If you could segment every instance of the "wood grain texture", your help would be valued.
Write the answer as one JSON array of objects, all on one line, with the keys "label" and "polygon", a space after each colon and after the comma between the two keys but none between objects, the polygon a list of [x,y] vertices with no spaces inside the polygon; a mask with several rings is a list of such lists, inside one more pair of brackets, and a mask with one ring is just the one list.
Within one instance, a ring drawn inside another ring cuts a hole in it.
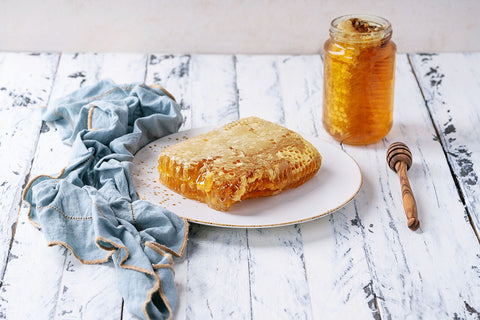
[{"label": "wood grain texture", "polygon": [[403,203],[407,220],[407,226],[413,230],[417,230],[420,225],[418,218],[416,203],[409,181],[407,171],[411,167],[412,161],[412,155],[408,147],[403,142],[393,142],[388,148],[386,155],[386,160],[390,168],[395,172],[396,172],[399,178]]},{"label": "wood grain texture", "polygon": [[277,59],[270,56],[261,56],[239,55],[236,58],[238,97],[240,107],[239,114],[239,118],[243,118],[249,116],[256,116],[276,123],[285,124],[285,119],[282,100],[280,83],[277,66]]},{"label": "wood grain texture", "polygon": [[228,55],[192,55],[190,63],[190,81],[189,90],[192,102],[192,128],[207,126],[218,126],[238,119],[239,115],[238,108],[238,100],[236,82],[236,74],[235,57]]},{"label": "wood grain texture", "polygon": [[275,228],[257,229],[248,230],[248,238],[249,260],[252,319],[265,319],[269,318],[280,319],[311,319],[310,295],[306,276],[301,232],[299,226],[294,225]]},{"label": "wood grain texture", "polygon": [[[6,311],[8,317],[23,319],[34,318],[43,319],[74,319],[87,318],[120,319],[122,300],[116,288],[115,275],[113,266],[105,265],[83,265],[68,251],[60,247],[48,248],[41,233],[26,221],[27,209],[24,205],[22,209],[20,222],[12,249],[13,254],[23,257],[17,262],[9,263],[4,279],[10,284],[4,295],[9,302]],[[144,81],[146,55],[108,55],[86,54],[64,54],[61,59],[51,96],[58,98],[81,86],[93,83],[102,78],[110,78],[119,83]],[[67,165],[71,148],[62,144],[55,128],[44,124],[33,163],[32,176],[40,174],[53,174]],[[42,291],[42,298],[29,303],[28,308],[24,308],[24,302],[14,298],[23,295],[22,291],[32,287]],[[33,271],[31,265],[25,262],[29,259],[38,260]]]},{"label": "wood grain texture", "polygon": [[465,54],[414,54],[409,57],[428,108],[446,155],[455,177],[459,184],[463,200],[467,206],[468,214],[476,231],[477,235],[480,234],[480,186],[479,178],[480,172],[480,101],[477,96],[480,89],[480,53],[469,53]]},{"label": "wood grain texture", "polygon": [[[175,279],[179,297],[175,314],[175,319],[250,319],[250,300],[246,234],[244,229],[227,229],[191,224],[187,249],[183,257],[175,260]],[[235,64],[233,56],[186,55],[171,55],[151,54],[147,67],[147,83],[160,84],[173,94],[181,106],[184,120],[181,130],[204,126],[217,126],[236,119],[238,111],[236,92],[235,71]]]},{"label": "wood grain texture", "polygon": [[300,56],[277,56],[277,65],[283,104],[283,111],[285,118],[285,125],[294,130],[310,135],[319,137],[325,140],[334,141],[323,129],[322,124],[323,64],[319,55],[304,55]]},{"label": "wood grain texture", "polygon": [[[20,265],[26,266],[41,262],[37,259],[31,258],[23,252],[14,251],[15,247],[22,235],[21,230],[26,221],[19,214],[21,194],[29,175],[42,124],[39,107],[45,105],[48,101],[57,66],[59,55],[55,54],[29,54],[1,53],[0,58],[0,117],[2,121],[0,128],[0,235],[0,274],[1,278],[0,305],[0,318],[15,318],[20,315],[11,308],[12,304],[18,304],[19,297],[25,296],[29,291],[30,285],[14,286],[7,272]],[[26,311],[27,307],[21,311]]]},{"label": "wood grain texture", "polygon": [[[75,318],[120,319],[122,299],[117,289],[115,273],[112,264],[88,265],[83,265],[69,252],[65,263],[58,306],[56,315],[58,319],[62,319],[62,313],[66,313]],[[119,84],[125,83],[144,82],[145,78],[147,56],[142,54],[78,54],[75,59],[82,62],[73,69],[59,69],[58,79],[63,74],[74,74],[80,72],[75,70],[83,70],[85,75],[84,79],[86,84],[104,79],[110,79]],[[66,66],[73,66],[73,62],[67,62]]]},{"label": "wood grain texture", "polygon": [[[6,311],[7,319],[11,318],[26,319],[32,318],[45,319],[55,319],[56,305],[60,295],[61,283],[66,261],[67,250],[60,246],[48,247],[42,232],[34,227],[27,219],[29,209],[24,203],[19,216],[19,221],[11,251],[13,255],[18,256],[17,260],[9,262],[5,275],[5,281],[9,286],[5,293],[5,297],[8,302]],[[43,174],[51,174],[55,176],[67,163],[70,153],[70,147],[62,144],[56,129],[43,124],[30,174],[31,178]],[[30,296],[33,292],[42,292],[38,299],[34,299],[27,304],[17,297],[27,296],[27,288]]]},{"label": "wood grain texture", "polygon": [[244,229],[235,229],[221,228],[192,224],[189,236],[189,243],[187,249],[188,268],[185,319],[251,319],[250,300],[250,285],[246,233]]},{"label": "wood grain texture", "polygon": [[163,86],[165,89],[173,95],[180,106],[184,120],[181,129],[182,130],[191,128],[191,103],[189,86],[190,76],[190,69],[191,55],[151,54],[148,56],[146,82],[148,84],[155,84]]},{"label": "wood grain texture", "polygon": [[[364,319],[375,318],[379,316],[375,303],[375,297],[371,287],[371,279],[362,244],[362,233],[359,227],[354,206],[350,204],[330,216],[299,225],[302,237],[305,266],[311,299],[312,319],[342,319],[353,318]],[[286,125],[293,129],[328,141],[337,144],[324,130],[321,122],[323,83],[323,68],[320,56],[316,55],[309,56],[288,56],[279,58],[278,66],[286,119]]]},{"label": "wood grain texture", "polygon": [[[187,252],[187,271],[185,301],[185,311],[179,311],[185,315],[185,319],[250,319],[250,295],[248,265],[248,256],[246,234],[245,229],[230,229],[191,224]],[[188,94],[191,98],[192,104],[191,122],[193,127],[198,127],[210,125],[217,126],[237,119],[238,107],[236,100],[235,66],[233,56],[191,55]]]},{"label": "wood grain texture", "polygon": [[13,234],[14,234],[18,215],[21,193],[30,169],[42,123],[40,119],[40,106],[47,104],[57,65],[58,55],[54,54],[26,54],[0,53],[0,117],[2,121],[0,128],[0,200],[0,266],[0,280],[2,279]]},{"label": "wood grain texture", "polygon": [[[358,224],[363,236],[363,245],[372,279],[372,289],[378,305],[381,318],[469,318],[471,307],[476,309],[480,302],[478,268],[480,257],[478,244],[469,224],[464,218],[464,209],[457,194],[455,185],[449,177],[450,172],[415,79],[405,55],[397,55],[394,125],[390,133],[382,142],[364,147],[345,146],[345,150],[357,160],[363,172],[364,182],[362,189],[354,201]],[[405,226],[398,179],[386,164],[385,155],[388,145],[395,141],[404,141],[413,153],[413,164],[409,171],[410,184],[416,195],[418,210],[422,225],[417,232],[413,232]]]},{"label": "wood grain texture", "polygon": [[415,199],[409,183],[407,172],[407,166],[404,162],[396,163],[396,170],[399,177],[402,197],[403,205],[405,212],[407,220],[407,225],[410,229],[414,230],[418,229],[420,224],[418,218],[417,209]]},{"label": "wood grain texture", "polygon": [[[474,93],[480,91],[480,54],[397,55],[394,125],[387,137],[378,143],[366,146],[339,146],[355,158],[362,170],[364,181],[359,195],[349,204],[327,217],[298,225],[267,229],[233,229],[191,224],[187,249],[183,257],[175,259],[176,281],[179,297],[174,319],[478,319],[480,315],[480,250],[478,238],[479,216],[478,164],[480,160],[479,104]],[[208,125],[220,125],[244,116],[255,115],[337,144],[324,130],[321,123],[322,93],[322,63],[320,55],[295,56],[124,54],[39,54],[0,53],[0,115],[6,124],[0,127],[0,257],[2,280],[0,287],[0,319],[135,319],[124,307],[116,288],[114,271],[109,265],[83,266],[64,247],[46,247],[44,236],[27,221],[28,208],[18,203],[27,176],[57,172],[68,163],[70,148],[61,143],[55,128],[41,122],[37,107],[102,78],[110,78],[119,83],[143,81],[164,86],[180,103],[184,119],[181,130]],[[416,232],[407,229],[398,177],[388,166],[385,157],[388,146],[395,141],[405,141],[414,156],[408,174],[422,224]]]},{"label": "wood grain texture", "polygon": [[[274,318],[279,319],[311,319],[310,296],[304,268],[302,239],[299,227],[293,225],[278,228],[258,229],[247,229],[249,256],[249,263],[252,317],[256,319]],[[239,107],[241,118],[254,115],[276,123],[285,124],[282,89],[278,69],[279,58],[275,56],[239,56],[237,58],[237,85],[239,93]]]},{"label": "wood grain texture", "polygon": [[[55,317],[61,320],[66,314],[73,318],[83,318],[98,317],[104,319],[118,319],[121,315],[122,299],[116,287],[115,272],[111,263],[94,265],[84,265],[74,257],[72,253],[68,250],[60,285]],[[108,78],[118,83],[144,82],[145,75],[146,55],[67,54],[62,56],[57,75],[53,94],[61,96],[65,95],[67,90],[73,90],[79,87],[93,84],[102,79]],[[55,90],[63,91],[63,94]]]},{"label": "wood grain texture", "polygon": [[[172,94],[180,105],[182,114],[184,119],[180,130],[186,130],[191,128],[191,108],[189,84],[190,78],[190,65],[191,55],[178,55],[150,54],[148,58],[145,83],[161,85]],[[175,282],[178,296],[177,305],[174,311],[174,319],[186,319],[187,311],[187,284],[188,279],[187,275],[188,269],[188,251],[187,249],[181,258],[174,258],[175,278]],[[132,319],[132,316],[128,314],[128,311],[124,310],[122,319]]]}]

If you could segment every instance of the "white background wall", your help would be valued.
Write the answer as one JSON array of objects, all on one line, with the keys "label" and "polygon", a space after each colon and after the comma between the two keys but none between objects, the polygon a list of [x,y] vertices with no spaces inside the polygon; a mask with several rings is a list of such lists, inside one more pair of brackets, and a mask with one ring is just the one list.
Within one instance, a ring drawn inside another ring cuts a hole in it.
[{"label": "white background wall", "polygon": [[115,1],[73,0],[0,0],[0,51],[71,51],[205,53],[317,53],[322,51],[323,43],[328,35],[329,22],[336,16],[352,13],[369,13],[383,16],[392,22],[394,29],[394,38],[400,52],[480,51],[480,0],[364,0],[360,1],[332,0],[159,0],[119,0]]}]

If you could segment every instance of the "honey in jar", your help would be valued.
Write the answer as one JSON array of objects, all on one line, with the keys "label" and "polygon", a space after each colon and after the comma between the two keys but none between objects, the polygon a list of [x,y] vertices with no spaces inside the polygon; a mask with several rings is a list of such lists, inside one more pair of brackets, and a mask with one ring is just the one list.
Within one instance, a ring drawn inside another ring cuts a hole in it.
[{"label": "honey in jar", "polygon": [[367,15],[349,15],[337,18],[332,21],[330,28],[330,37],[324,44],[324,84],[323,107],[323,124],[327,132],[337,140],[347,144],[367,144],[375,142],[387,135],[392,125],[396,44],[391,40],[392,32],[391,24],[383,18]]}]

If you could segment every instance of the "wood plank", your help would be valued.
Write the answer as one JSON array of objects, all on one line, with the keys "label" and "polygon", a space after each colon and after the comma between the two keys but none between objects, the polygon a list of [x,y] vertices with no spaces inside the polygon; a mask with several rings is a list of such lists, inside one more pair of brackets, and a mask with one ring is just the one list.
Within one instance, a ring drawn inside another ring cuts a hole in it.
[{"label": "wood plank", "polygon": [[[249,305],[248,276],[248,266],[246,258],[246,238],[244,230],[231,230],[191,224],[188,247],[183,257],[175,260],[175,280],[178,292],[178,300],[174,315],[175,319],[204,318],[230,318],[230,313],[237,318],[249,318],[249,313],[245,314],[244,305]],[[161,85],[171,93],[181,105],[184,121],[181,130],[186,130],[192,127],[218,125],[236,119],[237,110],[234,61],[232,56],[188,55],[173,55],[151,54],[147,67],[147,82]],[[240,284],[231,282],[232,273],[237,277]],[[216,273],[206,273],[206,269],[220,271]],[[242,305],[237,305],[237,301],[243,301]],[[220,270],[230,270],[227,273]]]},{"label": "wood plank", "polygon": [[[48,319],[54,319],[63,293],[67,293],[69,287],[62,288],[62,280],[65,269],[69,269],[68,261],[74,260],[73,256],[65,249],[61,247],[50,248],[46,246],[45,240],[41,232],[34,228],[27,220],[28,208],[24,205],[21,212],[22,223],[18,226],[12,251],[22,259],[9,263],[5,278],[9,283],[12,289],[9,293],[12,302],[9,306],[9,314],[19,318],[31,318],[36,317]],[[62,143],[55,128],[51,128],[45,124],[42,129],[31,173],[32,178],[40,174],[54,174],[67,165],[70,153],[70,148]],[[84,60],[92,65],[92,61],[85,59],[85,55],[62,55],[55,79],[55,84],[52,90],[50,101],[69,93],[84,84],[93,83],[92,76],[88,75],[86,71]],[[23,295],[22,291],[30,287],[43,294],[40,299],[33,299],[26,309],[24,302],[14,298]],[[26,261],[32,257],[38,259],[36,267],[32,269]],[[73,312],[63,310],[59,312],[63,317]]]},{"label": "wood plank", "polygon": [[239,118],[238,107],[238,102],[236,82],[236,78],[235,57],[227,55],[194,55],[191,57],[190,82],[189,90],[191,95],[192,107],[191,113],[192,123],[192,128],[207,126],[218,126],[235,120]]},{"label": "wood plank", "polygon": [[[66,315],[76,318],[88,318],[117,319],[121,317],[122,299],[117,289],[115,272],[112,264],[86,265],[81,264],[72,254],[68,252],[62,279],[61,288],[56,310],[56,318],[61,319]],[[68,82],[69,75],[83,73],[85,75],[83,85],[87,85],[108,78],[119,84],[127,83],[144,82],[147,56],[142,54],[76,54],[63,56],[60,67],[57,76],[57,82]]]},{"label": "wood plank", "polygon": [[57,54],[48,54],[0,53],[0,117],[2,121],[0,128],[0,252],[0,281],[3,279],[12,240],[16,227],[20,205],[21,192],[28,176],[40,132],[42,122],[40,118],[39,107],[46,104],[49,96],[59,57]]},{"label": "wood plank", "polygon": [[312,319],[310,295],[304,266],[302,238],[298,225],[260,229],[247,229],[248,239],[252,318],[257,319],[264,319],[268,318],[281,319]]},{"label": "wood plank", "polygon": [[237,55],[237,64],[236,62],[237,74],[238,97],[240,108],[239,115],[240,119],[249,116],[256,116],[280,124],[285,124],[285,118],[282,99],[277,66],[277,59],[270,56]]},{"label": "wood plank", "polygon": [[[311,299],[312,314],[314,319],[342,319],[355,318],[366,319],[379,317],[371,287],[371,279],[362,244],[362,231],[356,226],[357,221],[355,207],[351,203],[330,216],[299,225],[302,240],[305,265]],[[278,64],[286,120],[286,125],[297,131],[321,138],[333,144],[339,144],[324,131],[322,123],[323,65],[319,54],[310,56],[289,56],[280,58]]]},{"label": "wood plank", "polygon": [[99,72],[98,79],[110,79],[119,84],[127,84],[131,83],[144,82],[146,78],[146,70],[147,56],[146,54],[126,53],[106,53],[101,55],[103,56],[102,66]]},{"label": "wood plank", "polygon": [[191,129],[191,106],[190,91],[188,90],[190,77],[190,67],[191,55],[151,54],[150,54],[148,58],[146,81],[147,84],[154,84],[162,86],[175,97],[181,108],[184,119],[180,130]]},{"label": "wood plank", "polygon": [[189,236],[189,243],[187,248],[188,270],[185,319],[250,319],[250,295],[248,265],[248,256],[245,229],[234,229],[222,228],[192,224]]},{"label": "wood plank", "polygon": [[319,55],[303,55],[301,56],[278,56],[277,62],[279,73],[279,79],[282,95],[285,118],[285,125],[294,130],[314,136],[318,136],[322,139],[335,143],[335,141],[323,130],[322,121],[323,81],[323,64]]},{"label": "wood plank", "polygon": [[[75,258],[71,252],[67,251],[59,288],[58,299],[55,308],[55,318],[61,319],[66,316],[74,318],[91,317],[96,311],[107,319],[118,319],[121,314],[122,299],[116,289],[113,265],[84,265]],[[80,87],[93,84],[102,79],[101,72],[105,57],[101,54],[64,54],[61,59],[54,89],[54,97],[61,97]],[[116,68],[121,69],[121,64],[117,64]]]},{"label": "wood plank", "polygon": [[[250,319],[250,301],[247,242],[245,230],[213,227],[195,224],[191,224],[187,252],[187,266],[188,272],[185,287],[187,291],[185,297],[186,301],[184,314],[187,319]],[[234,56],[226,55],[192,55],[190,63],[189,86],[187,94],[191,96],[192,105],[191,118],[192,127],[211,125],[215,126],[235,120],[238,116],[238,107],[236,95],[236,77]]]},{"label": "wood plank", "polygon": [[[160,85],[173,95],[181,107],[181,111],[184,119],[180,130],[186,130],[191,128],[191,108],[189,84],[190,82],[190,67],[191,55],[150,54],[148,58],[146,78],[146,83]],[[174,258],[175,282],[177,289],[178,298],[176,307],[174,310],[174,319],[185,319],[187,312],[187,289],[188,253],[187,249],[181,258]],[[131,315],[124,311],[123,319],[133,319]]]},{"label": "wood plank", "polygon": [[454,175],[459,184],[470,218],[478,236],[480,232],[480,184],[479,180],[480,172],[480,103],[477,94],[480,90],[480,53],[467,53],[465,54],[441,54],[437,55],[423,54],[415,54],[410,56],[410,60],[421,88],[434,123]]},{"label": "wood plank", "polygon": [[[23,301],[17,299],[9,307],[7,314],[25,318],[90,318],[117,319],[121,317],[122,299],[116,288],[114,266],[104,265],[82,265],[71,253],[60,247],[47,248],[42,233],[26,222],[27,208],[22,207],[21,220],[11,252],[21,258],[9,264],[5,278],[10,284],[8,295],[13,302],[14,297],[25,296],[25,289],[29,288],[30,295],[33,287],[41,293],[40,298],[32,300],[26,308]],[[142,55],[108,55],[86,54],[65,54],[61,59],[52,94],[54,98],[60,97],[83,85],[91,84],[102,78],[108,77],[118,82],[144,81],[146,56]],[[71,148],[62,144],[55,128],[43,125],[32,169],[32,176],[57,172],[67,164]],[[38,260],[34,269],[27,263],[32,257]]]},{"label": "wood plank", "polygon": [[[354,157],[362,169],[365,183],[353,204],[357,213],[356,224],[363,236],[363,244],[372,279],[372,287],[382,318],[431,318],[472,318],[479,315],[471,313],[480,306],[480,280],[478,276],[480,251],[477,240],[468,221],[464,220],[465,211],[459,198],[441,147],[436,136],[422,96],[406,56],[398,54],[396,73],[394,126],[388,136],[381,142],[366,146],[345,146],[346,151]],[[421,226],[416,233],[407,228],[402,204],[398,178],[386,164],[385,155],[388,145],[395,141],[403,141],[411,148],[414,163],[408,173],[417,202]]]},{"label": "wood plank", "polygon": [[[278,228],[256,229],[247,229],[248,242],[252,317],[259,319],[273,318],[278,319],[311,319],[310,296],[304,267],[302,239],[299,227],[292,225]],[[278,63],[282,59],[276,56],[258,56],[238,55],[237,60],[237,85],[239,93],[239,105],[241,118],[253,115],[281,124],[285,124],[285,112],[283,106],[283,99],[278,68]]]}]

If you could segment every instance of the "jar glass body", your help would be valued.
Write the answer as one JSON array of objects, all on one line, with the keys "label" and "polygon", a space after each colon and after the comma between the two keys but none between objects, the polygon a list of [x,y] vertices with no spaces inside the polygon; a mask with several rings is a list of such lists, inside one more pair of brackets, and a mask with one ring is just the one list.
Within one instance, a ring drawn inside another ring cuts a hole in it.
[{"label": "jar glass body", "polygon": [[[323,124],[327,132],[337,140],[347,144],[367,144],[375,142],[385,137],[392,127],[396,44],[391,39],[391,27],[389,22],[383,19],[387,23],[386,29],[379,33],[365,37],[344,35],[342,30],[335,29],[338,22],[332,21],[329,38],[324,44],[324,81],[323,104]],[[382,19],[377,17],[363,16],[363,19]]]}]

